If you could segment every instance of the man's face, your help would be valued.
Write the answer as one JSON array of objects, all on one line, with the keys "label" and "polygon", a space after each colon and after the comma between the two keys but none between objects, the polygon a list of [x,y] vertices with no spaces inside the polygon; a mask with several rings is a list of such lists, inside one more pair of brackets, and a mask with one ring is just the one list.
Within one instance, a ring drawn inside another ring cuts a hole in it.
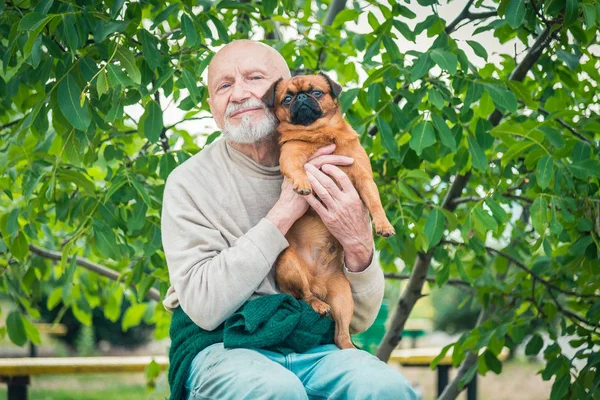
[{"label": "man's face", "polygon": [[239,143],[253,143],[268,136],[274,132],[277,121],[274,115],[265,105],[261,99],[264,93],[270,88],[271,84],[282,76],[280,65],[274,65],[273,54],[264,46],[253,43],[236,45],[231,45],[217,54],[211,63],[209,71],[208,82],[210,97],[208,101],[214,118],[224,137]]}]

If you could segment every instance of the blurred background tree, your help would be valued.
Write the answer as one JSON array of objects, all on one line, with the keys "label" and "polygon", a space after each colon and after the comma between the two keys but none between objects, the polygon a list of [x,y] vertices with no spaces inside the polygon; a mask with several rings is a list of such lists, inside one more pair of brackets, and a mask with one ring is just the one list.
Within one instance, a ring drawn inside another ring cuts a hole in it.
[{"label": "blurred background tree", "polygon": [[[47,309],[69,310],[83,325],[92,326],[93,310],[100,310],[109,321],[120,321],[123,330],[143,323],[154,325],[157,339],[168,335],[169,315],[159,302],[169,285],[160,235],[160,208],[165,179],[174,168],[220,135],[204,119],[209,118],[204,71],[218,46],[240,37],[263,40],[280,51],[295,73],[330,72],[345,88],[339,104],[369,153],[385,207],[398,233],[393,239],[376,241],[388,278],[409,281],[391,312],[390,327],[376,354],[385,361],[400,339],[405,322],[427,283],[434,290],[443,285],[460,285],[481,310],[475,326],[450,345],[459,373],[441,398],[452,399],[474,373],[502,372],[497,356],[503,346],[519,346],[534,322],[551,338],[547,347],[536,333],[526,347],[527,354],[543,353],[546,364],[541,377],[554,380],[552,398],[586,399],[599,391],[600,243],[598,60],[598,27],[600,4],[595,0],[469,0],[457,6],[454,19],[440,17],[441,0],[393,1],[223,1],[141,2],[78,0],[0,1],[0,254],[0,290],[18,307],[4,314],[7,326],[0,331],[18,345],[40,338],[31,322],[40,317],[39,302],[45,298]],[[568,335],[575,355],[567,356],[556,339]],[[402,257],[407,267],[399,271],[394,260]],[[502,51],[492,52],[491,42],[503,45]]]}]

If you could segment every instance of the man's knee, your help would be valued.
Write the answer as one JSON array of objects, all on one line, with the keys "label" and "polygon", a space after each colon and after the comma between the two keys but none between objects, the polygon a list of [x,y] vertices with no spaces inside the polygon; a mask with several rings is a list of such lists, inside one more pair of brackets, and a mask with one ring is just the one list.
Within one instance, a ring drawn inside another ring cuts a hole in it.
[{"label": "man's knee", "polygon": [[406,400],[417,400],[418,398],[407,379],[397,371],[391,367],[382,363],[381,365],[377,366],[372,365],[354,374],[353,384],[351,384],[348,393],[351,398],[377,399],[387,400],[385,399]]}]

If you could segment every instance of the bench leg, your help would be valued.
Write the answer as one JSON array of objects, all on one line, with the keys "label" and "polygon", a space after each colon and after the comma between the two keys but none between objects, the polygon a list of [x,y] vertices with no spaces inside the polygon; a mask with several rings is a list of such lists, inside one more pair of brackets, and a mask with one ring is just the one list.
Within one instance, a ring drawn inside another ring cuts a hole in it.
[{"label": "bench leg", "polygon": [[28,386],[30,382],[29,376],[17,376],[15,377],[11,377],[5,380],[7,384],[8,388],[7,395],[7,400],[27,400],[27,396]]},{"label": "bench leg", "polygon": [[471,381],[467,386],[467,400],[477,400],[477,373],[476,373]]},{"label": "bench leg", "polygon": [[449,380],[449,372],[450,366],[444,365],[438,365],[437,369],[438,371],[437,391],[438,397],[441,395],[448,384]]}]

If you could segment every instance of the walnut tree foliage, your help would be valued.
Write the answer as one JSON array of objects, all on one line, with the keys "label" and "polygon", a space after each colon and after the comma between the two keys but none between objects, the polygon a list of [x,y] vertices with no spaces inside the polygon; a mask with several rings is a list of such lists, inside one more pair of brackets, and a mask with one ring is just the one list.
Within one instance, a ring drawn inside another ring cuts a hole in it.
[{"label": "walnut tree foliage", "polygon": [[[0,332],[17,344],[40,341],[34,325],[42,295],[46,295],[48,308],[70,309],[83,324],[91,324],[91,311],[98,306],[113,322],[122,317],[123,330],[143,322],[155,324],[158,339],[167,336],[169,315],[158,302],[170,284],[160,237],[161,198],[166,177],[179,164],[202,149],[195,137],[177,124],[165,126],[162,113],[171,104],[183,111],[185,121],[208,116],[204,72],[217,46],[239,38],[260,39],[280,50],[295,73],[330,72],[345,88],[339,103],[369,154],[385,208],[397,231],[395,238],[376,240],[387,276],[409,280],[377,355],[385,361],[399,340],[405,321],[426,284],[433,290],[448,283],[459,286],[482,307],[477,327],[449,346],[460,373],[441,398],[453,398],[474,373],[502,372],[497,356],[503,347],[525,346],[526,354],[544,357],[543,379],[554,379],[551,398],[600,398],[600,278],[600,148],[598,32],[600,5],[597,0],[470,0],[457,5],[458,17],[447,21],[438,16],[439,0],[397,1],[188,1],[0,0],[0,291],[17,306],[13,311],[4,310],[5,328]],[[479,38],[486,31],[501,43],[519,43],[522,51],[493,58]],[[420,44],[427,38],[433,43],[405,52],[397,38]],[[369,32],[357,33],[350,23],[366,16]],[[456,40],[456,31],[476,25],[470,40]],[[394,260],[400,256],[407,265],[406,271],[396,271]],[[139,119],[127,111],[136,104],[145,110]],[[120,316],[124,296],[133,305]],[[566,335],[570,351],[556,341]],[[476,68],[465,50],[481,60]],[[205,132],[209,144],[219,132]]]}]

